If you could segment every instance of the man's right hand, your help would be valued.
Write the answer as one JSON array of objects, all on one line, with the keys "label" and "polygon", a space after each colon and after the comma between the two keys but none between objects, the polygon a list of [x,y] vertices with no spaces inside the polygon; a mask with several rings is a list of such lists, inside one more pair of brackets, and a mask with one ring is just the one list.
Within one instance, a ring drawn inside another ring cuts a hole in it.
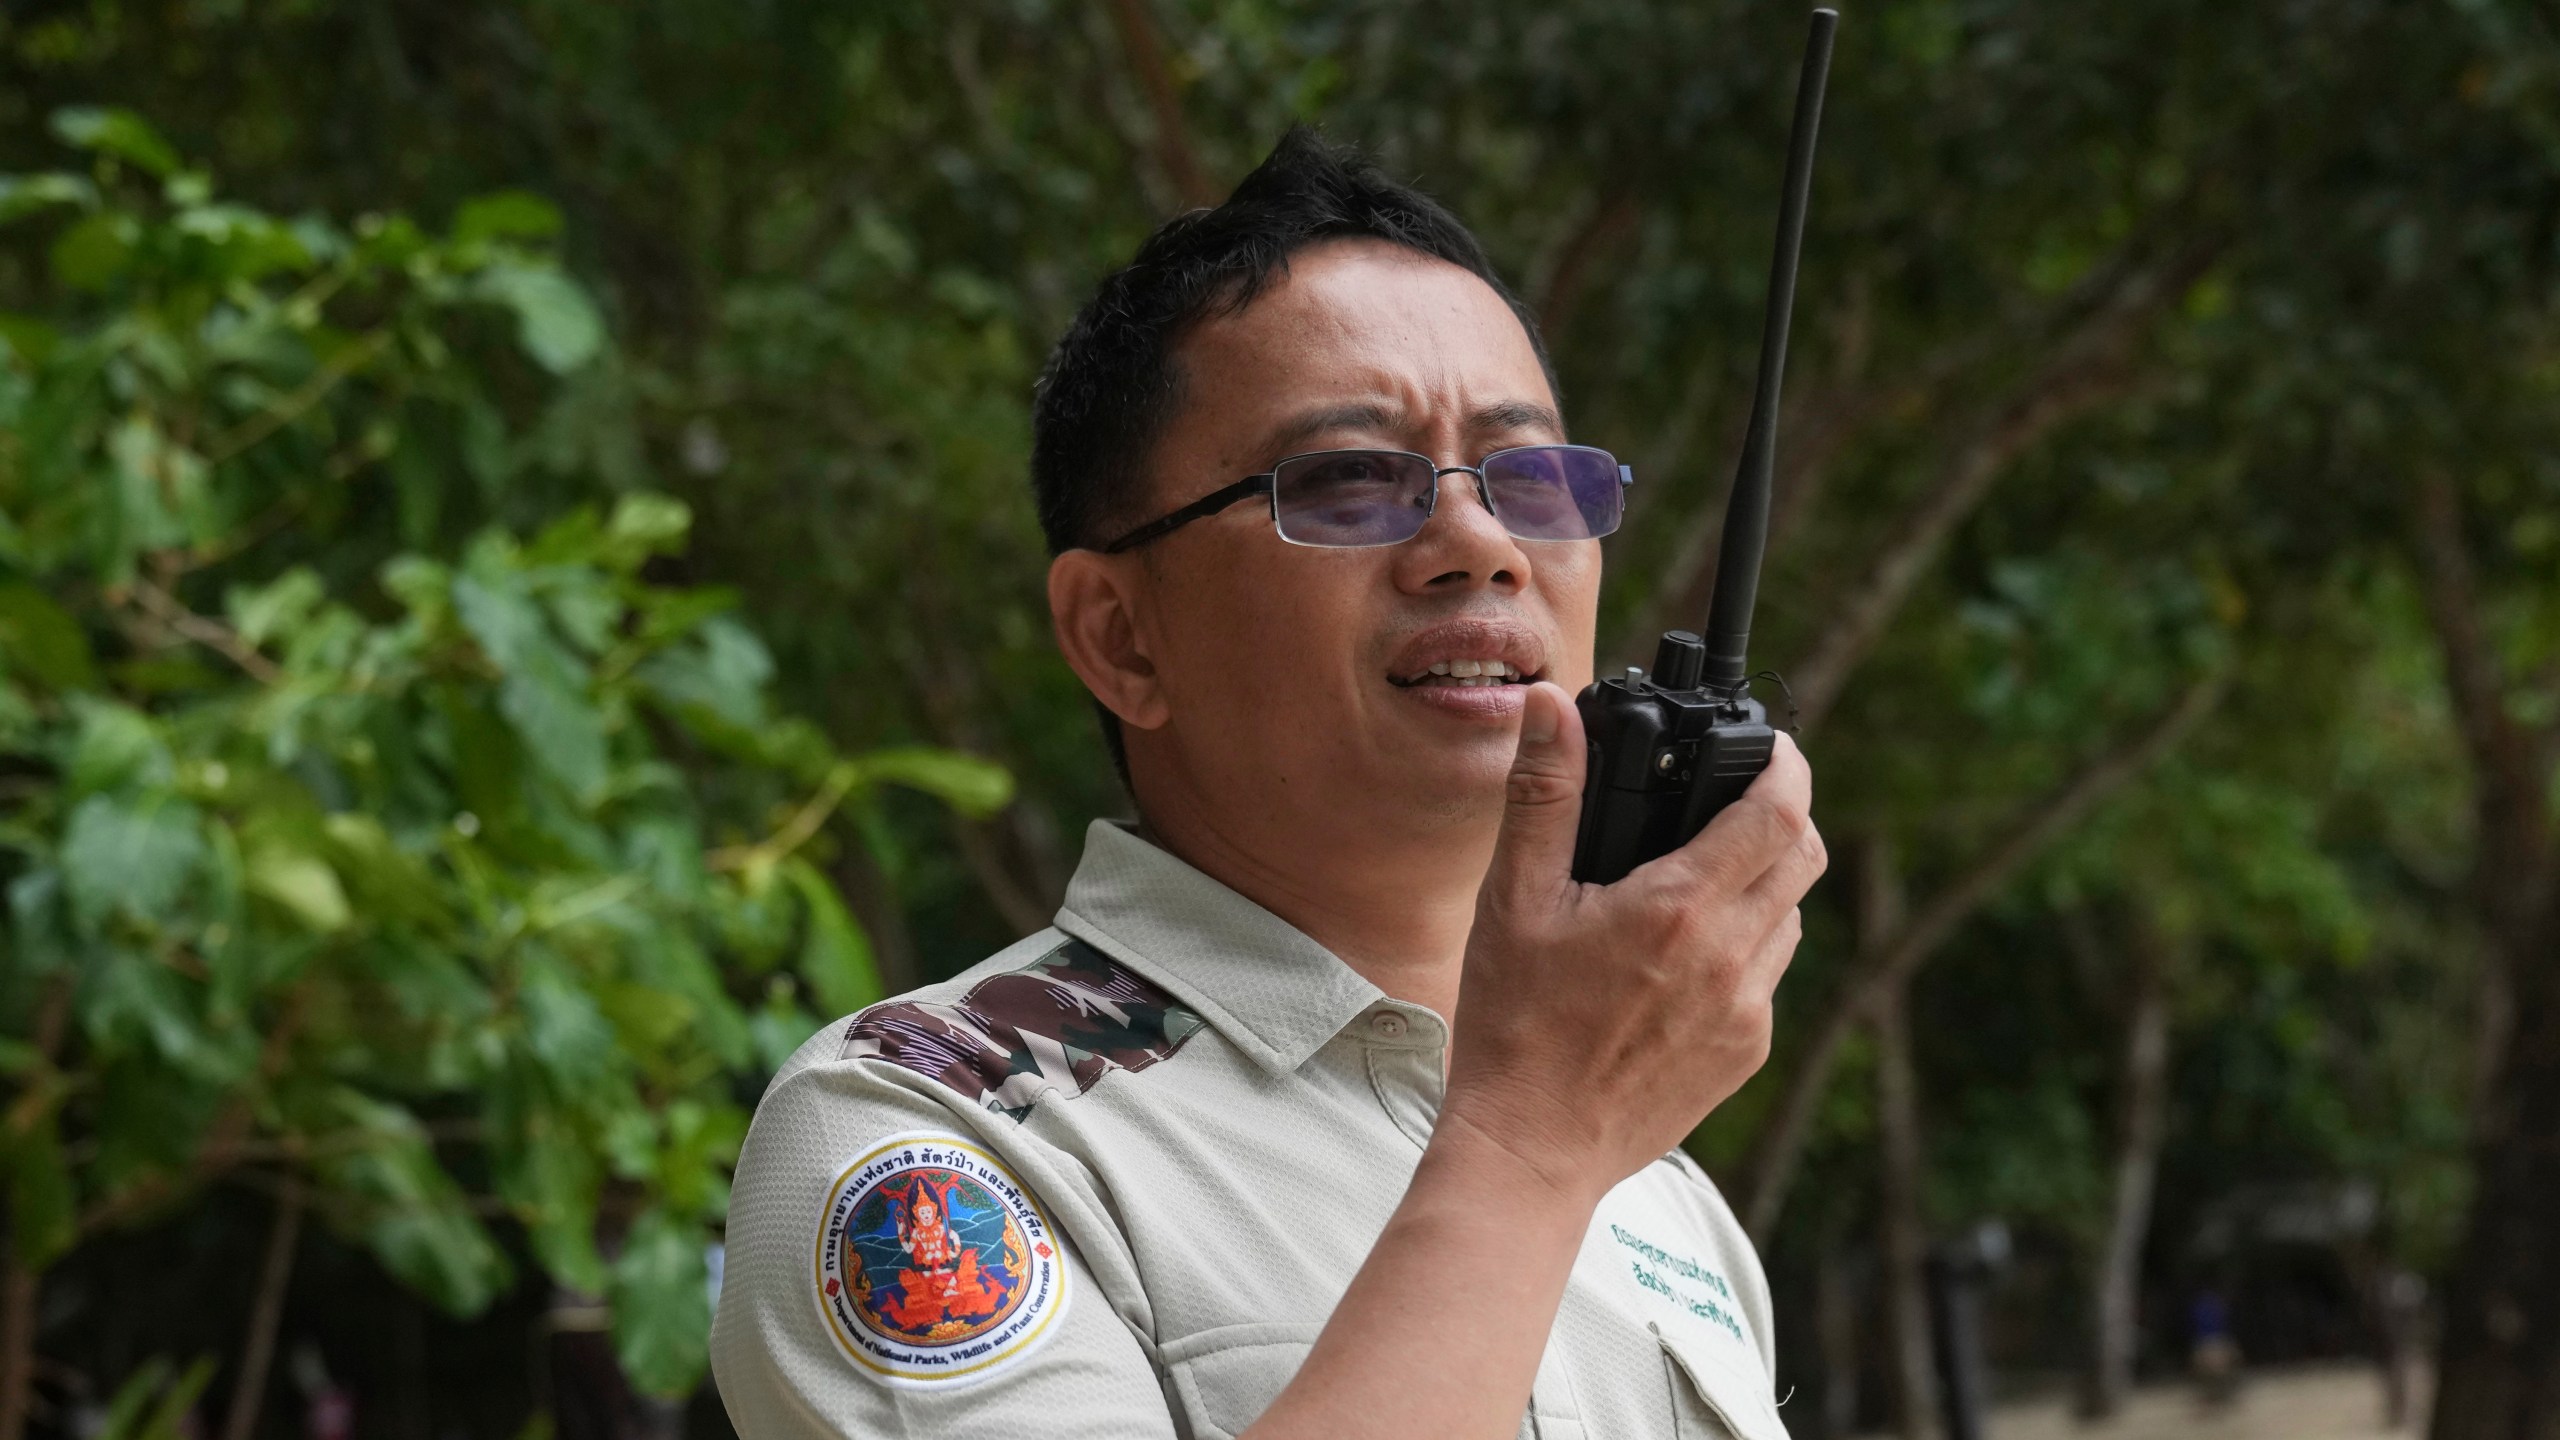
[{"label": "man's right hand", "polygon": [[1760,1067],[1769,1052],[1773,994],[1802,933],[1798,902],[1828,863],[1811,815],[1811,773],[1793,742],[1782,735],[1762,776],[1689,843],[1606,886],[1582,884],[1569,875],[1584,785],[1585,747],[1579,715],[1561,687],[1541,682],[1526,694],[1502,827],[1468,942],[1441,1123],[1499,1148],[1567,1192],[1597,1196],[1673,1147]]}]

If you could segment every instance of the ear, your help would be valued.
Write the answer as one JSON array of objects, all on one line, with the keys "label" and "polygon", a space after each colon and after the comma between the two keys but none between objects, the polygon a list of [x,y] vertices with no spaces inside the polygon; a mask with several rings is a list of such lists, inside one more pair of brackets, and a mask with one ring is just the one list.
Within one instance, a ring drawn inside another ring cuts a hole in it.
[{"label": "ear", "polygon": [[1078,548],[1055,557],[1048,573],[1048,593],[1055,637],[1064,657],[1096,699],[1126,725],[1143,730],[1157,729],[1169,719],[1169,709],[1139,622],[1145,585],[1142,562],[1133,557],[1116,557]]}]

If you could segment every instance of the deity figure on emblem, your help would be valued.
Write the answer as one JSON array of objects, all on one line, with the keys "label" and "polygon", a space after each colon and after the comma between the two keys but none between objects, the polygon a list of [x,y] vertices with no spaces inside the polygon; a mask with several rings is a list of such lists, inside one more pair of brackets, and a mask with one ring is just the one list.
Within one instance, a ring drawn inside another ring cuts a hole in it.
[{"label": "deity figure on emblem", "polygon": [[893,1215],[898,1238],[920,1271],[934,1279],[941,1296],[947,1300],[954,1293],[957,1267],[964,1247],[949,1228],[946,1205],[928,1181],[920,1178],[910,1192],[912,1207],[893,1203]]}]

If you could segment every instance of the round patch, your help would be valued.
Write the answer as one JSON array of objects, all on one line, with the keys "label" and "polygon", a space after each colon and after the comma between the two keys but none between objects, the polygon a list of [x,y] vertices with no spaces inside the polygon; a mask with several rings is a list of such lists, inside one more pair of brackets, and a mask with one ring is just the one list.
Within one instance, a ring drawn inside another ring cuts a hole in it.
[{"label": "round patch", "polygon": [[947,1135],[919,1134],[893,1138],[845,1166],[827,1194],[816,1255],[817,1298],[833,1335],[854,1359],[895,1382],[930,1383],[976,1377],[1036,1344],[1065,1302],[1066,1275],[1053,1229],[1033,1198],[993,1156],[971,1143]]}]

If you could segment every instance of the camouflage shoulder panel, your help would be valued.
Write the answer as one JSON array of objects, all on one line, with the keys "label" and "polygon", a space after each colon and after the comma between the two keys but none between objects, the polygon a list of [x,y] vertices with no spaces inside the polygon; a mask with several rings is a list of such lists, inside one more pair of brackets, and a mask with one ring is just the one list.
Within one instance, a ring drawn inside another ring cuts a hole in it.
[{"label": "camouflage shoulder panel", "polygon": [[905,1068],[1020,1121],[1050,1090],[1072,1099],[1114,1070],[1141,1070],[1168,1057],[1205,1024],[1199,1016],[1152,983],[1083,941],[1070,939],[1026,967],[983,978],[954,1002],[903,1000],[882,1003],[852,1017],[838,1058],[878,1060]]}]

